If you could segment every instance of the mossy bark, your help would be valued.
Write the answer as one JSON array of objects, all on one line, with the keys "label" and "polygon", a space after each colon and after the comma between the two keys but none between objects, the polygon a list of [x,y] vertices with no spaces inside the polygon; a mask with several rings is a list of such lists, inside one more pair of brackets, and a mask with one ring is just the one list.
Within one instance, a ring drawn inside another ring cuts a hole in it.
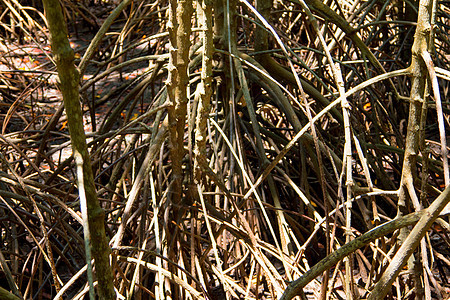
[{"label": "mossy bark", "polygon": [[90,230],[92,253],[95,260],[96,272],[98,283],[98,292],[100,299],[116,299],[113,283],[113,275],[109,260],[110,248],[106,237],[104,223],[104,212],[99,203],[94,184],[94,179],[83,126],[82,111],[80,106],[78,85],[79,79],[79,74],[74,64],[74,53],[70,46],[67,33],[67,27],[65,22],[60,4],[58,0],[43,0],[45,12],[51,36],[52,51],[56,62],[60,83],[60,89],[62,93],[67,116],[74,157],[81,157],[85,192],[87,201],[88,222]]}]

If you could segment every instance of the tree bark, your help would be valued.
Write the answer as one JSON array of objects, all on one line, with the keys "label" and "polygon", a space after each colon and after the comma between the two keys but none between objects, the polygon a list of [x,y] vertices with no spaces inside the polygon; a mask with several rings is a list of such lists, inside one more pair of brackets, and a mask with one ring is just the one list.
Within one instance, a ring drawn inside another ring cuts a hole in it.
[{"label": "tree bark", "polygon": [[189,52],[191,43],[190,39],[191,29],[191,19],[193,12],[192,0],[171,0],[169,4],[169,18],[168,27],[170,43],[169,76],[167,82],[168,96],[172,106],[168,109],[169,125],[170,152],[172,164],[172,182],[171,191],[172,203],[178,206],[181,202],[183,189],[182,188],[182,160],[185,154],[184,145],[184,136],[187,110],[189,77],[188,76]]},{"label": "tree bark", "polygon": [[74,64],[74,53],[70,46],[67,34],[67,26],[65,22],[60,4],[58,0],[43,0],[45,12],[51,36],[51,41],[52,51],[55,58],[58,73],[60,81],[60,88],[63,96],[64,104],[68,120],[69,131],[72,143],[73,154],[78,163],[82,164],[83,185],[85,190],[85,195],[87,204],[88,224],[90,231],[92,254],[95,261],[97,279],[98,281],[98,292],[100,299],[116,299],[113,283],[113,275],[109,260],[110,248],[106,237],[104,223],[104,212],[99,203],[95,189],[90,157],[88,151],[83,125],[82,112],[79,99],[79,92],[78,88],[79,74]]}]

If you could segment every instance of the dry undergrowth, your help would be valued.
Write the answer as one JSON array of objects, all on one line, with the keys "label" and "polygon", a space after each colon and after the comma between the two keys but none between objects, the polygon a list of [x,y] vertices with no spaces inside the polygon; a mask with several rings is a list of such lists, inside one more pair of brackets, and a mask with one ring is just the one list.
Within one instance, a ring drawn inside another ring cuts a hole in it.
[{"label": "dry undergrowth", "polygon": [[[120,245],[114,248],[112,258],[116,290],[123,296],[135,299],[165,299],[170,289],[174,299],[191,298],[225,299],[225,293],[231,298],[278,299],[290,281],[296,279],[327,255],[368,230],[395,217],[405,149],[411,79],[401,71],[409,66],[417,16],[412,8],[402,1],[329,1],[333,11],[348,21],[367,46],[366,50],[339,27],[339,22],[310,4],[335,65],[340,67],[344,93],[372,78],[371,85],[346,96],[347,105],[324,109],[340,96],[339,82],[310,19],[297,1],[276,1],[269,11],[271,28],[260,22],[246,1],[231,4],[231,39],[227,39],[227,13],[219,10],[220,1],[214,4],[215,48],[212,76],[212,93],[204,154],[209,168],[204,170],[199,192],[194,173],[196,121],[201,89],[202,55],[201,23],[193,17],[192,43],[189,68],[189,100],[182,158],[182,203],[175,206],[170,202],[171,162],[164,122],[168,105],[165,85],[170,46],[166,26],[168,4],[164,1],[134,1],[116,19],[86,65],[80,83],[85,125],[98,195],[105,212],[107,233],[111,239],[122,223],[126,203],[135,200]],[[78,299],[86,295],[85,252],[70,140],[40,1],[3,0],[0,6],[0,113],[2,124],[0,139],[0,202],[2,287],[26,299],[54,299],[59,290],[51,271],[53,267],[66,299]],[[348,264],[342,260],[327,273],[329,299],[347,299],[349,291],[366,298],[396,249],[398,234],[394,232],[355,251]],[[418,276],[403,272],[390,291],[395,299],[409,299],[417,293],[418,279],[434,299],[445,299],[449,294],[449,227],[445,220],[439,220],[428,233],[425,244],[428,270],[418,265]],[[420,131],[421,136],[414,187],[422,206],[427,207],[445,187],[442,140],[434,95],[426,95],[427,105],[422,116]],[[65,1],[63,5],[77,64],[81,61],[90,42],[116,5],[110,1]],[[442,114],[448,140],[449,116],[449,25],[450,9],[445,1],[437,6],[434,61],[442,100]],[[324,278],[321,274],[304,289],[307,299],[319,299]],[[381,66],[387,72],[400,71],[389,80],[377,81]],[[300,139],[297,134],[314,118],[315,123]],[[271,34],[267,46],[257,44],[265,32]],[[379,65],[374,64],[363,51],[372,52]],[[256,193],[250,189],[257,182]],[[263,172],[273,167],[270,175]]]}]

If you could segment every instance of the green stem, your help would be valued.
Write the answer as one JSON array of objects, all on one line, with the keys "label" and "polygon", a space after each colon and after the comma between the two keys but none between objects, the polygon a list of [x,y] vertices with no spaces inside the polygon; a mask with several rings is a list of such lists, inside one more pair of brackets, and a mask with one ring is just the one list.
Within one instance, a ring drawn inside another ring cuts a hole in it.
[{"label": "green stem", "polygon": [[83,183],[87,205],[88,222],[91,238],[92,255],[95,260],[97,280],[98,280],[98,291],[100,299],[116,299],[113,283],[113,275],[109,260],[110,248],[106,237],[104,223],[104,212],[99,203],[96,192],[90,157],[88,151],[83,124],[83,116],[80,104],[78,87],[79,75],[74,64],[74,53],[70,46],[67,34],[67,26],[65,22],[60,4],[58,0],[43,0],[44,7],[49,28],[51,35],[51,42],[53,54],[55,58],[58,73],[60,81],[60,87],[63,97],[69,128],[74,156],[79,158],[78,163],[82,164]]}]

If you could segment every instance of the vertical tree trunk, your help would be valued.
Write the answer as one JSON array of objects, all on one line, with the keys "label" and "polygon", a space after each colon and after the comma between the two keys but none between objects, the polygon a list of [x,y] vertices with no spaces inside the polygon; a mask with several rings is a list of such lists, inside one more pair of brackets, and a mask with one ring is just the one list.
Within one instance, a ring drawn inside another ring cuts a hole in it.
[{"label": "vertical tree trunk", "polygon": [[206,153],[207,131],[207,122],[210,109],[210,103],[212,92],[212,62],[214,49],[213,40],[212,4],[212,0],[204,0],[198,3],[201,5],[198,18],[203,30],[201,36],[203,44],[201,81],[200,92],[200,100],[197,111],[195,135],[195,150],[194,176],[196,184],[202,184],[202,179],[204,179],[202,167],[203,167],[207,164]]},{"label": "vertical tree trunk", "polygon": [[[176,249],[180,244],[176,242],[178,229],[171,224],[172,219],[176,222],[181,219],[183,209],[179,209],[183,202],[183,165],[182,161],[185,155],[184,142],[184,138],[187,112],[189,75],[188,73],[191,30],[191,22],[193,11],[193,7],[192,0],[169,0],[169,16],[167,27],[169,34],[170,47],[169,52],[168,78],[166,83],[168,98],[171,104],[168,110],[170,155],[172,170],[172,178],[170,186],[169,197],[171,204],[173,204],[171,213],[165,215],[167,247],[163,250],[163,255],[169,256],[174,261],[178,261],[180,251]],[[180,296],[177,289],[171,289],[169,279],[164,282],[165,299],[178,299]],[[165,267],[176,273],[177,269],[164,262]]]},{"label": "vertical tree trunk", "polygon": [[182,160],[185,154],[184,147],[184,137],[188,97],[188,87],[189,79],[188,75],[189,53],[191,43],[190,39],[191,29],[191,19],[193,11],[192,0],[171,0],[169,4],[169,18],[168,27],[170,43],[169,77],[167,81],[168,95],[172,105],[169,109],[169,125],[170,153],[172,165],[172,183],[171,192],[172,202],[177,205],[180,204],[182,196]]},{"label": "vertical tree trunk", "polygon": [[64,104],[68,120],[69,130],[72,143],[73,154],[78,164],[82,166],[83,185],[85,190],[85,195],[87,203],[88,223],[90,231],[92,254],[95,261],[99,298],[102,299],[116,299],[113,283],[113,274],[110,266],[109,259],[110,250],[105,232],[104,223],[104,212],[99,203],[96,193],[90,159],[87,147],[83,125],[82,112],[80,107],[78,85],[79,75],[74,64],[74,54],[70,46],[67,34],[67,26],[65,22],[60,4],[58,0],[43,0],[46,17],[51,35],[51,39],[52,49],[55,59],[60,82],[60,88],[63,96]]},{"label": "vertical tree trunk", "polygon": [[419,205],[418,197],[415,192],[413,182],[416,175],[416,163],[419,150],[419,131],[421,119],[422,107],[425,97],[425,90],[428,73],[427,68],[422,57],[422,53],[428,51],[429,40],[431,31],[430,22],[432,1],[426,0],[420,3],[418,20],[414,43],[412,49],[412,60],[410,68],[412,76],[412,84],[410,97],[411,101],[409,109],[409,115],[406,140],[405,152],[402,171],[402,177],[400,189],[400,193],[398,207],[398,215],[404,215],[408,213],[413,204],[417,209]]},{"label": "vertical tree trunk", "polygon": [[[412,83],[410,96],[411,102],[409,108],[409,114],[406,141],[399,195],[398,206],[398,216],[403,216],[410,212],[413,208],[417,211],[422,208],[414,186],[414,181],[417,171],[417,156],[419,155],[420,139],[420,129],[425,125],[420,123],[426,120],[422,116],[426,93],[429,88],[427,84],[428,73],[426,65],[422,57],[423,53],[427,52],[430,44],[431,30],[432,0],[421,0],[419,6],[419,12],[417,22],[417,26],[413,46],[411,50],[412,54],[410,69],[412,76]],[[399,244],[403,244],[410,233],[410,229],[406,227],[400,230]],[[408,262],[408,267],[413,273],[416,268],[413,255]],[[384,292],[385,288],[379,283],[376,287]],[[386,271],[382,278],[390,276],[395,278],[394,274],[386,274]],[[416,280],[416,284],[420,282],[420,280]]]}]

